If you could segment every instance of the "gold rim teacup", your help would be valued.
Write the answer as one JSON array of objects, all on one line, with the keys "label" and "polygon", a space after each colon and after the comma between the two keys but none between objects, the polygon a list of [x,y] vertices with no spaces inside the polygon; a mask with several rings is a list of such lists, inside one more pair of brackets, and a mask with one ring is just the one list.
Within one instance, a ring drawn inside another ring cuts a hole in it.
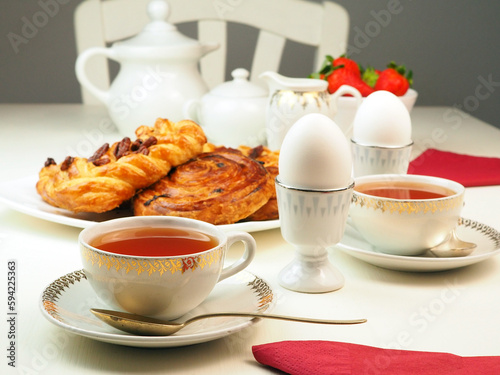
[{"label": "gold rim teacup", "polygon": [[[80,252],[85,274],[90,284],[102,301],[110,307],[137,314],[168,319],[174,319],[183,315],[203,302],[218,282],[239,272],[249,265],[255,254],[256,244],[252,236],[245,232],[225,232],[214,225],[196,220],[177,217],[145,216],[124,218],[99,223],[82,231],[79,237]],[[123,255],[105,251],[92,246],[92,240],[101,234],[121,230],[146,227],[170,227],[196,230],[207,234],[216,239],[217,245],[205,251],[179,256],[139,256]],[[224,261],[228,249],[234,242],[242,241],[245,246],[245,252],[239,260],[224,268]]]}]

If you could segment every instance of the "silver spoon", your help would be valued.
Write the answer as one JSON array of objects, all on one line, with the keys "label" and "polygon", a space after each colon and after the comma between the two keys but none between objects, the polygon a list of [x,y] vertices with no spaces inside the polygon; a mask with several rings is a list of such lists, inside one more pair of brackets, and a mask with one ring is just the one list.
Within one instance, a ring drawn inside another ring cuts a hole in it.
[{"label": "silver spoon", "polygon": [[469,255],[478,246],[474,243],[468,242],[462,240],[457,237],[455,230],[453,230],[447,238],[440,244],[428,250],[438,257],[461,257]]},{"label": "silver spoon", "polygon": [[339,324],[343,325],[352,324],[358,324],[366,322],[366,319],[345,320],[326,320],[285,316],[259,313],[232,312],[222,313],[214,313],[196,316],[187,320],[183,323],[179,323],[151,318],[139,315],[122,312],[100,309],[91,308],[90,310],[93,314],[106,323],[120,330],[137,335],[148,336],[168,336],[173,334],[188,325],[196,321],[208,318],[219,317],[240,317],[263,318],[275,319],[299,322],[315,323],[320,324]]}]

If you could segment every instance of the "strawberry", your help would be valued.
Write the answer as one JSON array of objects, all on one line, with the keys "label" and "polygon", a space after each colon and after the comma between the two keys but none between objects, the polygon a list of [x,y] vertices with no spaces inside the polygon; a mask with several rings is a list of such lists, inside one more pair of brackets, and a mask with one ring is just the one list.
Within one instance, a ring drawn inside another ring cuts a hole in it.
[{"label": "strawberry", "polygon": [[358,65],[354,60],[350,59],[343,55],[334,59],[331,55],[326,55],[322,66],[319,71],[308,76],[310,78],[325,79],[332,73],[334,69],[340,68],[342,67],[354,71],[358,76],[362,76],[361,75],[360,69]]},{"label": "strawberry", "polygon": [[365,97],[374,92],[373,88],[366,84],[356,72],[350,69],[343,67],[338,68],[333,70],[333,71],[327,78],[328,84],[329,82],[328,89],[329,93],[335,92],[339,87],[343,85],[347,85],[351,86],[355,88],[360,92],[363,97]]},{"label": "strawberry", "polygon": [[356,73],[356,75],[362,76],[361,75],[360,69],[357,63],[353,60],[348,58],[343,55],[339,57],[334,59],[331,64],[334,67],[343,67]]},{"label": "strawberry", "polygon": [[309,78],[314,78],[325,79],[329,82],[328,89],[329,93],[333,93],[342,85],[349,85],[359,90],[362,96],[366,96],[373,92],[373,88],[364,83],[361,77],[361,72],[360,68],[356,62],[348,58],[344,55],[334,59],[331,55],[327,55],[321,69],[317,72],[310,75]]},{"label": "strawberry", "polygon": [[378,79],[374,86],[375,90],[385,90],[391,92],[396,95],[400,96],[404,95],[412,84],[412,73],[411,69],[407,74],[406,69],[403,65],[399,65],[399,67],[396,63],[392,62],[387,65],[387,69],[381,72]]}]

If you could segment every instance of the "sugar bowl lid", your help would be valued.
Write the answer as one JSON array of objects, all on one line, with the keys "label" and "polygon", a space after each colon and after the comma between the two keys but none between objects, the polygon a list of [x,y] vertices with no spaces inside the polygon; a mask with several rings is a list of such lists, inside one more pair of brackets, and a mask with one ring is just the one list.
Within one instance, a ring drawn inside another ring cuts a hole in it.
[{"label": "sugar bowl lid", "polygon": [[268,92],[262,87],[248,81],[249,74],[248,70],[241,68],[237,68],[231,72],[233,80],[220,84],[210,91],[211,95],[222,97],[241,98],[264,97],[268,95]]}]

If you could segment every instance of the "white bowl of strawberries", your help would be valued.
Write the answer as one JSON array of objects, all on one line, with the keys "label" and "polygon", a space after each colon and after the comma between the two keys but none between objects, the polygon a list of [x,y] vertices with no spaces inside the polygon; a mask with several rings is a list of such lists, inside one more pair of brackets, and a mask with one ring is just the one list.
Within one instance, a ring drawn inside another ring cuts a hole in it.
[{"label": "white bowl of strawberries", "polygon": [[[418,95],[417,91],[411,88],[412,82],[412,71],[407,71],[403,65],[398,65],[391,61],[384,70],[377,70],[371,67],[364,69],[353,60],[344,56],[333,58],[330,56],[326,56],[324,64],[320,71],[311,75],[311,78],[320,78],[328,81],[328,91],[333,94],[341,85],[348,85],[353,87],[359,91],[362,97],[366,97],[374,91],[383,90],[389,91],[399,97],[405,105],[410,113],[417,99]],[[343,96],[338,98],[337,105],[337,111],[334,120],[348,138],[351,136],[352,125],[358,106],[362,103],[358,99],[351,96]]]}]

